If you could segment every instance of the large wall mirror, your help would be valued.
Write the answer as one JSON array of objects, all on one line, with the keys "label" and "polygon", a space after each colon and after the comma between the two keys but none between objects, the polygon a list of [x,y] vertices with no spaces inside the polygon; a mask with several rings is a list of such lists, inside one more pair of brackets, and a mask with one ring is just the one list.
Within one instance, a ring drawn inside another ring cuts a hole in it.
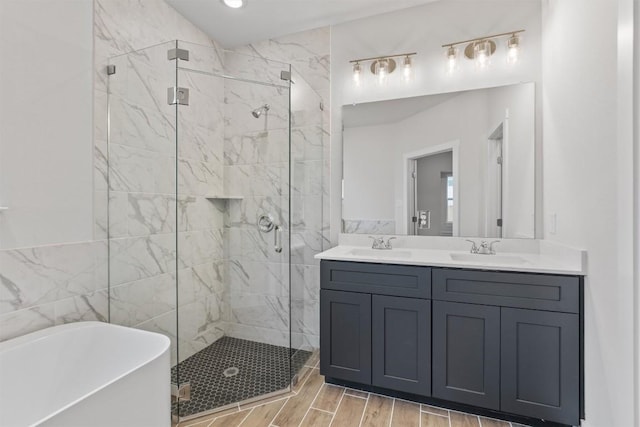
[{"label": "large wall mirror", "polygon": [[343,187],[342,232],[351,233],[510,238],[535,238],[535,87],[533,82],[513,85],[343,106]]}]

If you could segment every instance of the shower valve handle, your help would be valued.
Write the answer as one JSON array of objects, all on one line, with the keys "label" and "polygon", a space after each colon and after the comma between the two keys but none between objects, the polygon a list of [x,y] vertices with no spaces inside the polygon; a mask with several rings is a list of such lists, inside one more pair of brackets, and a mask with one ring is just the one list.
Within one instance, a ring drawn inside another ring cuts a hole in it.
[{"label": "shower valve handle", "polygon": [[281,235],[282,231],[282,227],[278,225],[276,225],[274,231],[274,248],[276,253],[281,253],[283,248],[282,247]]}]

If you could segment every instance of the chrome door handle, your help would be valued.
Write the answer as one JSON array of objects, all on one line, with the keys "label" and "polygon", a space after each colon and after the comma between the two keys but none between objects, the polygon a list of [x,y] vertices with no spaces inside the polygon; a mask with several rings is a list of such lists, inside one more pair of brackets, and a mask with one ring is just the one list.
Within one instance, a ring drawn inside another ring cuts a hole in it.
[{"label": "chrome door handle", "polygon": [[283,248],[282,247],[281,232],[282,234],[282,227],[278,225],[276,225],[274,231],[274,248],[276,253],[281,253]]}]

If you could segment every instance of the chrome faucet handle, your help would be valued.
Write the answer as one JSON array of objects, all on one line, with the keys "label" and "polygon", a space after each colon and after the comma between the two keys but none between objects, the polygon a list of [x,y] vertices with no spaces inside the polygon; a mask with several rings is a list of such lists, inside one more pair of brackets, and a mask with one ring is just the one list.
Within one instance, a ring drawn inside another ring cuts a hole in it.
[{"label": "chrome faucet handle", "polygon": [[369,238],[373,240],[372,245],[372,249],[379,249],[383,247],[384,245],[384,237],[378,237],[368,236]]},{"label": "chrome faucet handle", "polygon": [[385,247],[387,249],[392,249],[392,246],[391,241],[398,238],[394,237],[389,237],[386,242]]},{"label": "chrome faucet handle", "polygon": [[470,249],[470,253],[475,254],[477,254],[479,251],[479,249],[475,241],[469,239],[465,239],[465,241],[472,243],[472,247]]},{"label": "chrome faucet handle", "polygon": [[486,241],[482,241],[479,249],[479,253],[482,254],[491,255],[495,255],[496,253],[494,247],[495,244],[500,243],[499,239],[494,241],[492,241],[489,243]]}]

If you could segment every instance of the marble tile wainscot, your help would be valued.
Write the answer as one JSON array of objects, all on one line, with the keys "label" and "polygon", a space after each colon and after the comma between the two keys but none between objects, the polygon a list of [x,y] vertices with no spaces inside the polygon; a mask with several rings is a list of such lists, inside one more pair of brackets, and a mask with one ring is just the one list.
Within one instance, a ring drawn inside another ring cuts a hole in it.
[{"label": "marble tile wainscot", "polygon": [[5,340],[54,325],[76,321],[93,320],[106,321],[108,316],[107,273],[107,241],[88,242],[43,246],[31,248],[0,250],[0,341]]}]

